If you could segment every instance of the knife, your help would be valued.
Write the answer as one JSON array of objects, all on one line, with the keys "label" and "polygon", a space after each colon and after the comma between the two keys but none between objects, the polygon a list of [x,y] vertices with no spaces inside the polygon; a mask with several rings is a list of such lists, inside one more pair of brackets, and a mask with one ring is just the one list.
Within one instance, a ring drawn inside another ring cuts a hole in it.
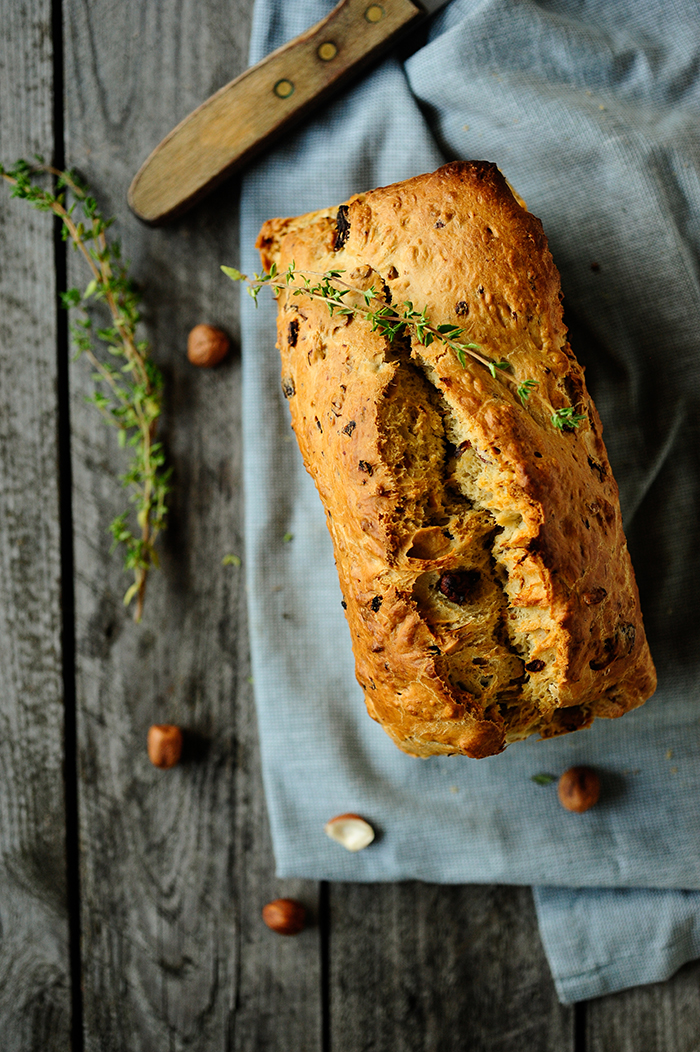
[{"label": "knife", "polygon": [[176,218],[279,137],[281,133],[351,79],[395,42],[398,35],[440,9],[449,0],[341,0],[327,17],[290,42],[276,50],[215,93],[188,116],[153,150],[132,181],[128,196],[129,206],[139,218],[154,226]]}]

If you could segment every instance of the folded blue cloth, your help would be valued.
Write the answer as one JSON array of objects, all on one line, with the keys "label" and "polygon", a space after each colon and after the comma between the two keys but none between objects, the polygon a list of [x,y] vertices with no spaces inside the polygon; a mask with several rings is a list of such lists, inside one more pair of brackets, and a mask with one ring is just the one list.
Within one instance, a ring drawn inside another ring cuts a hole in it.
[{"label": "folded blue cloth", "polygon": [[[290,432],[288,410],[280,389],[273,300],[261,293],[259,309],[245,296],[243,313],[246,564],[254,678],[265,786],[279,876],[383,882],[413,878],[436,882],[533,884],[542,938],[561,1000],[568,1002],[663,978],[700,952],[700,689],[700,528],[698,521],[700,426],[700,136],[698,129],[700,50],[695,2],[567,0],[455,0],[432,20],[428,41],[403,64],[391,57],[287,136],[246,175],[242,192],[242,268],[249,273],[261,269],[253,245],[262,221],[337,204],[356,192],[404,179],[456,158],[493,160],[541,219],[562,278],[570,336],[603,420],[660,683],[655,699],[626,717],[545,743],[529,740],[487,760],[438,757],[422,761],[403,755],[367,715],[358,685],[323,511]],[[257,0],[250,57],[254,62],[328,13],[334,0]],[[589,764],[602,774],[602,801],[583,816],[566,813],[557,802],[555,785],[531,780],[542,772],[557,775],[574,764]],[[366,815],[381,835],[366,851],[350,855],[323,834],[324,821],[348,810]]]}]

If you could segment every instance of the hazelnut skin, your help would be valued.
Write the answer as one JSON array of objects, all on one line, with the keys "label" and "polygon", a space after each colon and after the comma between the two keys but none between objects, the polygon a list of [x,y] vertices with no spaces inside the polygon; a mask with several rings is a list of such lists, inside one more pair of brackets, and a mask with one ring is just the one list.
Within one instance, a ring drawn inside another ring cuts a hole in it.
[{"label": "hazelnut skin", "polygon": [[189,334],[187,344],[187,355],[189,360],[193,365],[204,368],[213,367],[220,363],[227,354],[230,348],[230,341],[228,337],[223,331],[208,324],[199,324],[193,328]]},{"label": "hazelnut skin", "polygon": [[596,804],[600,793],[600,780],[598,774],[590,768],[583,766],[571,768],[564,772],[558,782],[558,795],[561,805],[570,812],[583,813]]},{"label": "hazelnut skin", "polygon": [[296,900],[288,899],[277,899],[265,905],[262,911],[262,917],[265,924],[273,931],[282,935],[291,936],[299,933],[305,928],[306,914],[305,907]]},{"label": "hazelnut skin", "polygon": [[171,768],[179,762],[181,756],[183,744],[183,736],[180,728],[173,725],[154,725],[149,728],[147,742],[148,756],[153,765],[162,769]]}]

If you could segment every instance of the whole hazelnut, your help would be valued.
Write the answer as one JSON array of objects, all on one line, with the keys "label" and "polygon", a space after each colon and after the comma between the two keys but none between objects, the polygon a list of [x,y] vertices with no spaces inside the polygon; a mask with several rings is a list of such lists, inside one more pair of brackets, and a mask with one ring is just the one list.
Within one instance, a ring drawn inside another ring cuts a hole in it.
[{"label": "whole hazelnut", "polygon": [[600,791],[600,782],[598,774],[590,768],[583,766],[571,768],[564,772],[558,782],[558,795],[560,802],[565,809],[582,814],[597,803]]},{"label": "whole hazelnut", "polygon": [[299,934],[305,928],[306,912],[305,907],[296,900],[288,899],[277,899],[265,905],[262,911],[262,919],[269,928],[279,934],[289,936]]},{"label": "whole hazelnut", "polygon": [[147,740],[147,748],[150,761],[157,767],[164,769],[170,768],[176,765],[181,757],[183,742],[183,735],[179,727],[172,725],[153,725],[149,728]]},{"label": "whole hazelnut", "polygon": [[197,324],[189,334],[187,344],[187,355],[190,362],[194,365],[200,367],[213,367],[220,363],[229,351],[231,341],[223,331],[208,324]]}]

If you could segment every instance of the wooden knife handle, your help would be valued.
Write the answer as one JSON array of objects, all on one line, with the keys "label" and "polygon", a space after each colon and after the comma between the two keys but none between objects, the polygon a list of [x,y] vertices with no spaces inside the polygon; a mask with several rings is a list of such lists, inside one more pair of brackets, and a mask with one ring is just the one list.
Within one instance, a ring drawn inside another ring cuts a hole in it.
[{"label": "wooden knife handle", "polygon": [[181,213],[278,136],[282,128],[303,116],[315,103],[342,84],[391,43],[396,34],[424,14],[411,0],[341,0],[328,16],[299,37],[275,51],[214,94],[185,119],[156,147],[134,178],[129,191],[129,205],[137,216],[150,224],[163,223]]}]

